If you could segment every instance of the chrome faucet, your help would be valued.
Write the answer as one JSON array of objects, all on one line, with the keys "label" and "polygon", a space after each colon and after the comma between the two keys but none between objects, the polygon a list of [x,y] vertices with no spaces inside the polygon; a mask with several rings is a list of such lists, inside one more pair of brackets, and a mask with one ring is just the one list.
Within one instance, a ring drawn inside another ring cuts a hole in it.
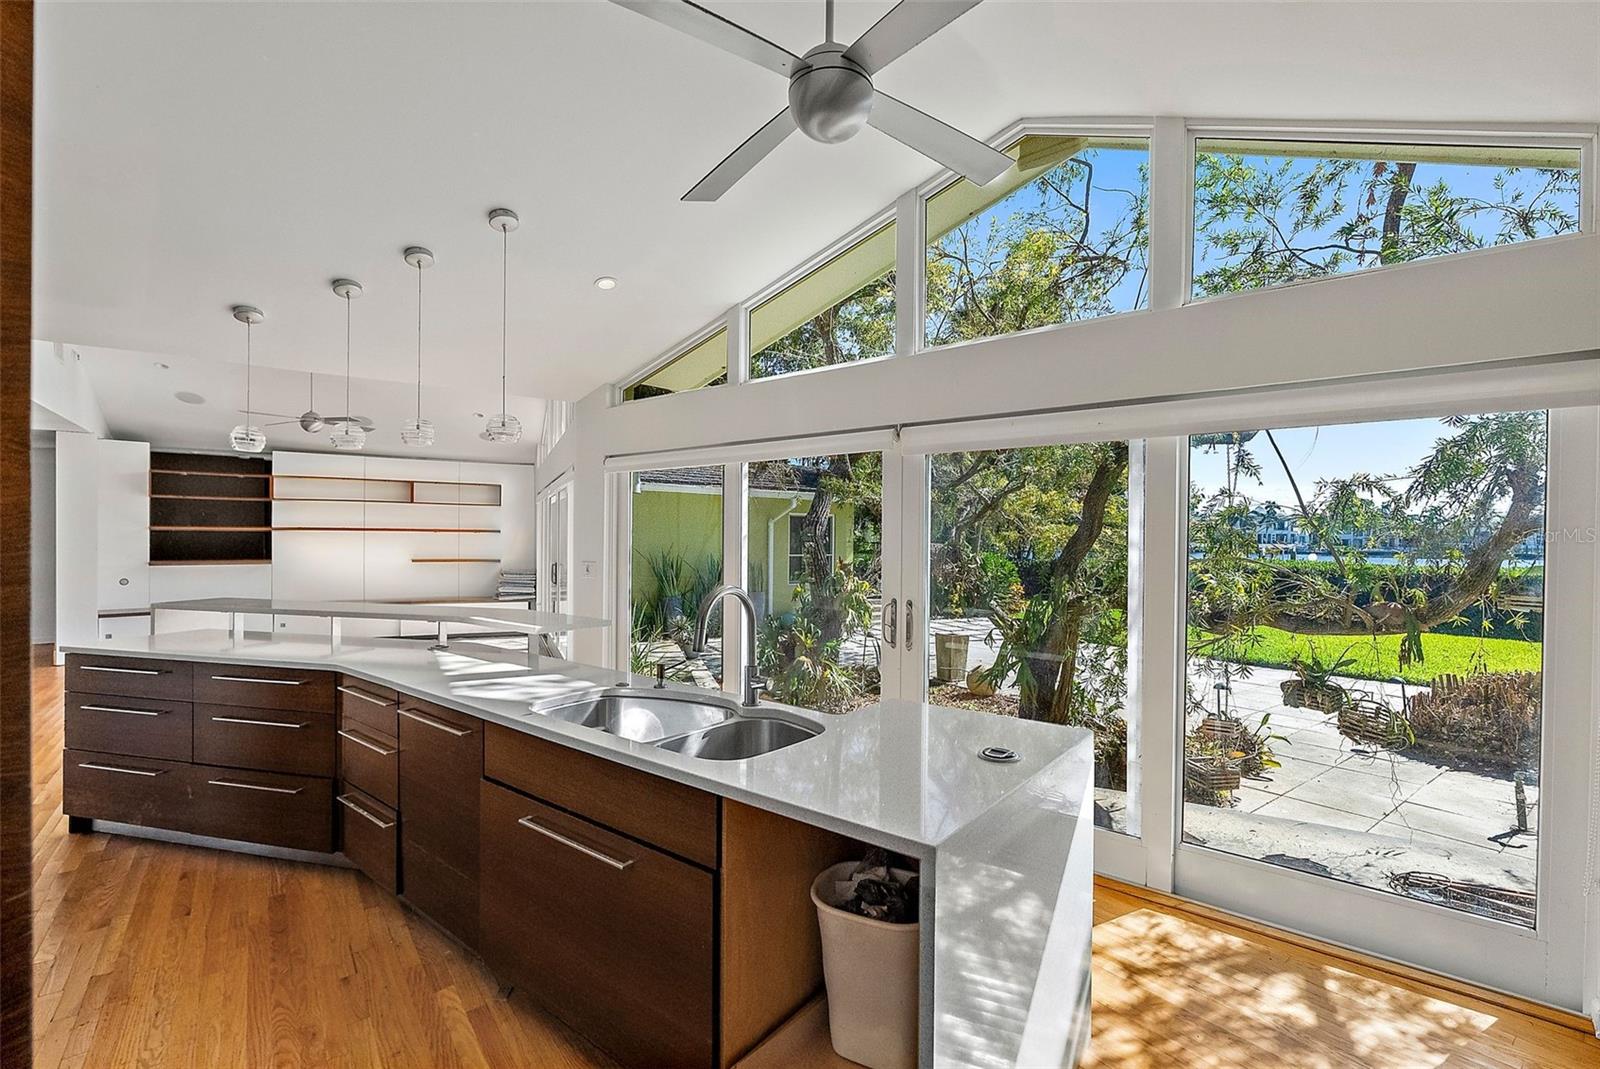
[{"label": "chrome faucet", "polygon": [[743,706],[754,709],[759,703],[759,692],[769,681],[757,674],[755,665],[757,621],[757,611],[751,598],[743,588],[732,584],[723,584],[706,596],[699,607],[693,634],[693,656],[705,653],[708,620],[711,610],[724,596],[733,595],[747,611],[744,652],[750,663],[745,667],[743,685]]}]

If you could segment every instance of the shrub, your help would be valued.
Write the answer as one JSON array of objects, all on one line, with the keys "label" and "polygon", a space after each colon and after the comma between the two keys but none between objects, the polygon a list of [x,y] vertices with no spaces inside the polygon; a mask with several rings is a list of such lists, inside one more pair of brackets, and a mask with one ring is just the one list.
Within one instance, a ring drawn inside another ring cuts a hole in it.
[{"label": "shrub", "polygon": [[1508,764],[1517,764],[1536,759],[1539,751],[1542,680],[1541,673],[1481,673],[1458,679],[1446,677],[1430,693],[1416,695],[1410,702],[1410,725],[1419,745]]}]

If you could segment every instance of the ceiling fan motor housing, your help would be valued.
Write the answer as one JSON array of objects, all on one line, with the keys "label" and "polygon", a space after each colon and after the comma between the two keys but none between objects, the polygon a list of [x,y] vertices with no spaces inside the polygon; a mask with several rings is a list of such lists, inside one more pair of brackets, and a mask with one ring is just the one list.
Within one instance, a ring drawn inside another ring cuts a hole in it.
[{"label": "ceiling fan motor housing", "polygon": [[870,78],[864,68],[844,56],[845,46],[830,41],[808,51],[791,76],[789,99],[791,113],[799,130],[812,139],[824,143],[840,143],[852,137],[867,123],[872,107],[875,92]]}]

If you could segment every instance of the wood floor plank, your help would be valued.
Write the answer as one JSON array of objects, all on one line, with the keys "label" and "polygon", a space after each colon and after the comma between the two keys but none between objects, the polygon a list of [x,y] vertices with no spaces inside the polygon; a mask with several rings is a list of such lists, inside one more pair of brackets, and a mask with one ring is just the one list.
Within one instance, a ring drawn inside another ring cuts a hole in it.
[{"label": "wood floor plank", "polygon": [[[38,1069],[255,1066],[343,1069],[609,1069],[613,1062],[518,993],[502,999],[493,976],[457,943],[354,871],[105,835],[68,836],[60,810],[61,671],[46,664],[35,669],[35,1058]],[[1600,1043],[1573,1029],[1463,992],[1353,960],[1344,952],[1206,917],[1135,888],[1097,880],[1095,898],[1093,1042],[1085,1065],[1093,1069],[1591,1069],[1600,1066]]]}]

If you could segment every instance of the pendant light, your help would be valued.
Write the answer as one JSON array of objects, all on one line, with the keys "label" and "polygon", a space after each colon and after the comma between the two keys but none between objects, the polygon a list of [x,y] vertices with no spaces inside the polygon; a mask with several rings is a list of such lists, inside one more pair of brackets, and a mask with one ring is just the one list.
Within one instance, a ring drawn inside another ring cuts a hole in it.
[{"label": "pendant light", "polygon": [[263,431],[252,422],[253,413],[251,407],[251,376],[252,366],[251,343],[251,326],[264,321],[264,313],[257,307],[242,305],[232,307],[232,317],[246,326],[246,377],[245,422],[233,429],[230,435],[230,444],[235,451],[247,453],[261,453],[267,442]]},{"label": "pendant light", "polygon": [[366,436],[365,427],[350,414],[351,352],[351,320],[350,301],[362,295],[363,289],[359,282],[347,279],[335,279],[331,285],[332,291],[346,302],[346,414],[342,417],[328,417],[327,422],[337,425],[337,429],[330,435],[330,442],[336,450],[355,451],[364,448]]},{"label": "pendant light", "polygon": [[412,246],[404,250],[405,261],[417,270],[417,375],[416,414],[414,418],[406,420],[400,435],[404,445],[418,448],[433,446],[435,439],[435,429],[431,420],[424,419],[421,414],[422,384],[422,271],[434,263],[434,257],[430,250],[419,246]]},{"label": "pendant light", "polygon": [[481,437],[492,442],[509,444],[519,441],[523,432],[520,419],[506,412],[506,374],[507,356],[506,333],[507,309],[507,271],[508,233],[519,226],[519,218],[511,209],[497,208],[490,212],[488,218],[489,225],[502,234],[502,399],[501,412],[488,420]]}]

